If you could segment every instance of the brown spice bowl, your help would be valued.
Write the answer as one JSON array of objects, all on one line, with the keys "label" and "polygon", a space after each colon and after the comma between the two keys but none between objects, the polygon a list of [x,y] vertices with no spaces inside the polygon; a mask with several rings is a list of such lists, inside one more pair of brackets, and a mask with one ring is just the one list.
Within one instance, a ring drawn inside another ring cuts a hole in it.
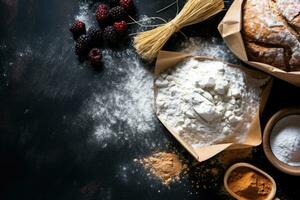
[{"label": "brown spice bowl", "polygon": [[271,163],[274,166],[279,170],[287,174],[296,176],[300,176],[300,167],[294,167],[287,164],[281,161],[273,154],[270,143],[270,138],[273,128],[279,120],[290,115],[300,115],[300,107],[292,107],[290,108],[286,108],[279,111],[271,117],[266,126],[263,135],[263,146],[264,152],[267,158]]},{"label": "brown spice bowl", "polygon": [[223,178],[225,188],[230,195],[236,199],[242,199],[242,198],[231,190],[228,185],[228,179],[231,173],[236,169],[241,167],[245,168],[249,168],[254,171],[255,171],[264,176],[271,181],[272,185],[272,189],[269,195],[263,200],[273,200],[275,197],[277,188],[274,180],[270,175],[258,168],[250,164],[246,163],[237,163],[233,165],[225,172],[224,179]]}]

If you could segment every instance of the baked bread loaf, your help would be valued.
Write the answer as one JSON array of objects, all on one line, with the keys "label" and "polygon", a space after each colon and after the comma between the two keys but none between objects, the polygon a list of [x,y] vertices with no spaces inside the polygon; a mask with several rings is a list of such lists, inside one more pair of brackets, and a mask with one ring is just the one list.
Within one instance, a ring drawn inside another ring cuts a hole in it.
[{"label": "baked bread loaf", "polygon": [[286,71],[300,71],[300,0],[245,0],[243,8],[243,36],[249,61],[255,61],[268,64]]}]

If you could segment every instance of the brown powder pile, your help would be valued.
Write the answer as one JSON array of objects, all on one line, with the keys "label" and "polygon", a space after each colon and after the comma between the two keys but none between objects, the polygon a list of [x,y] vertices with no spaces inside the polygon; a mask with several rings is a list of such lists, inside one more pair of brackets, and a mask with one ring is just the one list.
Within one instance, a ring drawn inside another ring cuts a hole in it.
[{"label": "brown powder pile", "polygon": [[245,200],[253,200],[251,199],[259,200],[263,200],[267,198],[270,193],[272,189],[272,182],[267,178],[263,175],[253,170],[244,167],[240,167],[240,168],[235,169],[230,175],[228,179],[228,187],[235,193],[241,197]]},{"label": "brown powder pile", "polygon": [[163,183],[164,184],[168,185],[169,184],[174,180],[179,180],[180,176],[181,173],[187,169],[187,165],[183,164],[182,162],[176,154],[172,153],[159,152],[159,153],[154,154],[151,156],[144,158],[140,160],[140,163],[144,165],[145,168],[150,170],[151,173],[161,179]]}]

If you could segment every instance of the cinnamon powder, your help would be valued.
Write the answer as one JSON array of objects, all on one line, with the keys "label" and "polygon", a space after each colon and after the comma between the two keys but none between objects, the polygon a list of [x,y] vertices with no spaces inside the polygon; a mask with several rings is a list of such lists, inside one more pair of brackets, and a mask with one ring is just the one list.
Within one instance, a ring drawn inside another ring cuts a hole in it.
[{"label": "cinnamon powder", "polygon": [[268,196],[270,193],[272,189],[272,182],[267,178],[263,175],[253,170],[244,167],[240,167],[233,171],[230,175],[228,179],[228,186],[231,190],[233,192],[242,198],[240,199],[242,200],[265,200]]},{"label": "cinnamon powder", "polygon": [[159,153],[154,154],[151,156],[144,158],[140,160],[140,163],[143,164],[146,169],[149,169],[152,174],[156,176],[163,181],[162,182],[162,183],[167,185],[171,183],[174,180],[179,180],[180,176],[180,175],[183,171],[187,169],[187,165],[183,164],[182,162],[176,154],[172,153],[159,152]]}]

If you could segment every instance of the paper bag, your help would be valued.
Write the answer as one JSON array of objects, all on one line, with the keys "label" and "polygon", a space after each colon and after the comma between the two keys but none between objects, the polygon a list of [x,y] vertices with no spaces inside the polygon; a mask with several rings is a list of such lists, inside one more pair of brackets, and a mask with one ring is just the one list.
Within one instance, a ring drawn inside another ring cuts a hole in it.
[{"label": "paper bag", "polygon": [[240,59],[251,66],[263,71],[273,76],[288,82],[297,86],[300,86],[300,72],[287,72],[273,66],[266,64],[258,62],[250,61],[248,60],[246,51],[241,32],[242,28],[243,18],[242,7],[243,9],[243,0],[235,0],[227,12],[225,16],[219,25],[218,29],[225,42],[231,51]]},{"label": "paper bag", "polygon": [[[260,145],[262,141],[262,136],[260,122],[260,115],[264,108],[268,98],[271,89],[272,83],[271,78],[266,84],[263,89],[262,95],[261,97],[259,111],[256,115],[246,136],[245,143],[241,144],[230,143],[218,144],[209,146],[201,147],[194,147],[190,145],[182,139],[180,135],[176,132],[174,128],[168,126],[166,122],[158,117],[161,122],[178,141],[196,158],[199,162],[204,161],[227,149],[237,149],[251,147]],[[155,79],[163,72],[179,63],[185,59],[193,57],[200,60],[216,60],[211,58],[206,57],[196,56],[189,54],[174,52],[161,51],[158,55],[156,64],[155,69]],[[262,79],[266,79],[270,77],[263,73],[238,66],[229,64],[229,65],[240,68],[246,73],[251,76],[255,78]],[[156,103],[156,98],[158,90],[154,82],[154,98]]]}]

